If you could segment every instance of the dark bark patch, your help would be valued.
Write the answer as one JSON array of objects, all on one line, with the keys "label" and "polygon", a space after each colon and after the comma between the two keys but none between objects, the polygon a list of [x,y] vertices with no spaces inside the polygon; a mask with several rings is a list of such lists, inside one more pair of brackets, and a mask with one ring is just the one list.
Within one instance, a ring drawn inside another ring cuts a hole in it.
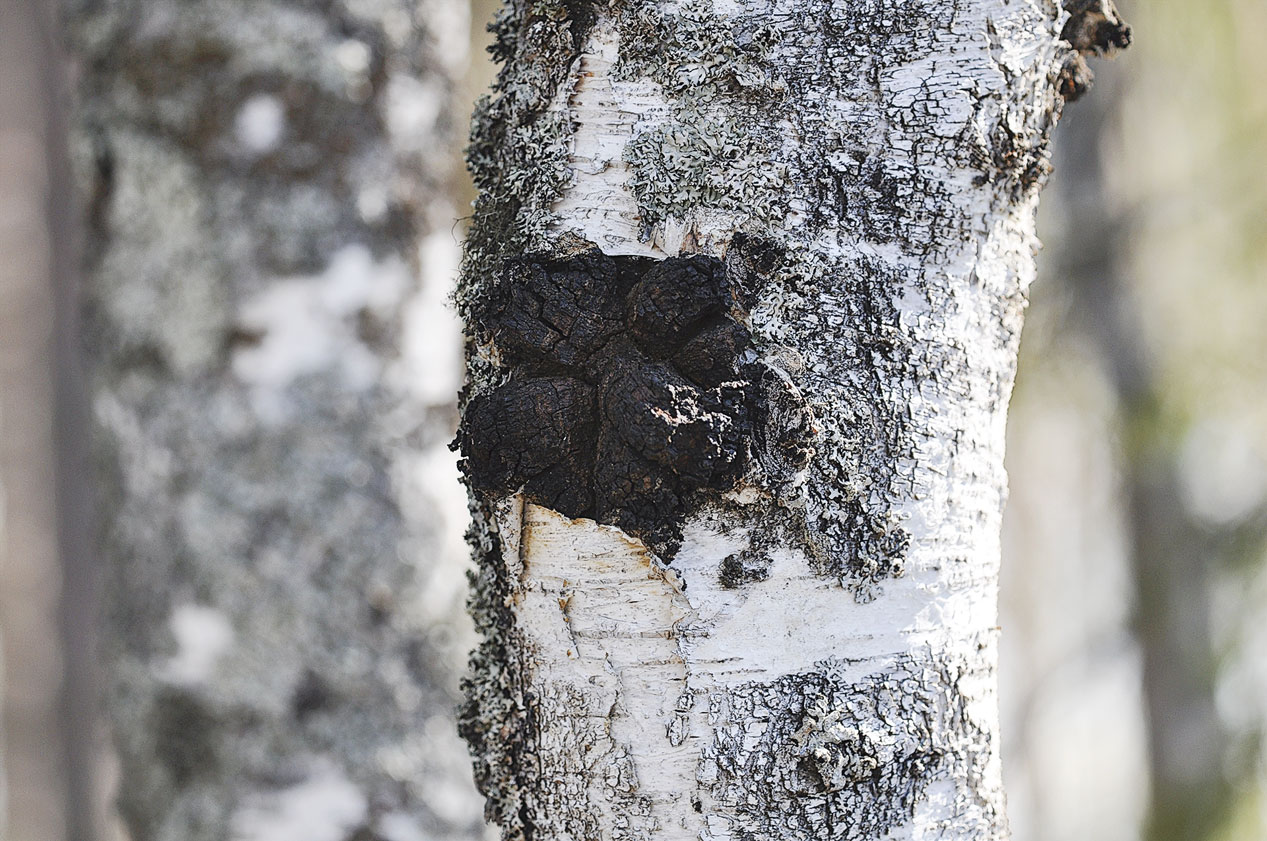
[{"label": "dark bark patch", "polygon": [[371,827],[367,825],[362,825],[354,830],[351,834],[347,836],[346,841],[386,841],[385,837],[378,833]]},{"label": "dark bark patch", "polygon": [[334,701],[333,693],[327,682],[313,670],[307,669],[296,687],[291,698],[291,705],[292,713],[297,720],[302,721],[308,718],[315,713],[331,706]]},{"label": "dark bark patch", "polygon": [[1075,102],[1091,89],[1094,79],[1094,74],[1083,55],[1077,51],[1067,55],[1058,77],[1058,91],[1066,102]]},{"label": "dark bark patch", "polygon": [[[591,517],[626,529],[668,555],[680,540],[680,527],[690,497],[702,491],[724,492],[736,486],[758,448],[760,466],[802,469],[804,445],[792,440],[808,427],[775,428],[790,418],[808,418],[807,408],[787,405],[799,392],[780,393],[778,407],[765,406],[767,368],[754,360],[741,295],[722,260],[698,254],[661,260],[607,256],[589,249],[567,257],[528,256],[507,260],[476,316],[511,374],[504,384],[469,400],[459,441],[469,479],[478,492],[501,495],[521,490],[530,498],[572,517]],[[741,280],[752,285],[751,269]]]},{"label": "dark bark patch", "polygon": [[209,777],[218,770],[219,764],[215,750],[221,739],[216,718],[204,704],[190,692],[177,688],[161,691],[156,697],[152,722],[156,756],[167,770],[176,786],[183,787],[191,784],[195,779]]},{"label": "dark bark patch", "polygon": [[766,366],[759,374],[756,383],[760,398],[756,401],[753,445],[756,456],[767,475],[773,477],[794,475],[807,468],[814,453],[813,443],[818,434],[814,418],[807,403],[786,372]]},{"label": "dark bark patch", "polygon": [[740,552],[729,555],[721,563],[719,576],[720,584],[729,589],[734,589],[747,584],[764,580],[769,577],[771,561],[768,555],[751,549],[746,549]]},{"label": "dark bark patch", "polygon": [[590,477],[597,434],[595,387],[570,377],[544,377],[514,381],[472,400],[466,410],[467,429],[478,430],[481,445],[464,448],[469,472],[481,489],[524,487],[526,494],[571,516],[581,516],[593,509]]}]

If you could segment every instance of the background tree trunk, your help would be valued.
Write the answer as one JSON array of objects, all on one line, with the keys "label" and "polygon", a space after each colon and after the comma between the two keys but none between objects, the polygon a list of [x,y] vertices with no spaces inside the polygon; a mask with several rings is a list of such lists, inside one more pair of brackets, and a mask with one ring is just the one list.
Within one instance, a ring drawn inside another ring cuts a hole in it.
[{"label": "background tree trunk", "polygon": [[97,719],[91,683],[94,660],[88,644],[92,629],[93,590],[98,579],[91,558],[87,511],[85,411],[80,372],[74,286],[72,187],[65,163],[65,97],[57,2],[30,0],[0,6],[0,150],[0,320],[0,635],[3,639],[3,732],[8,810],[0,806],[0,836],[28,841],[88,841],[100,802],[91,787]]},{"label": "background tree trunk", "polygon": [[1110,7],[1076,2],[1071,24],[1053,2],[712,4],[707,0],[603,6],[509,2],[494,28],[503,69],[495,92],[477,111],[470,160],[480,190],[461,299],[472,325],[468,393],[460,439],[478,509],[474,543],[482,566],[473,608],[485,641],[475,655],[463,723],[490,811],[508,839],[1005,838],[997,756],[996,599],[1004,422],[1034,248],[1033,215],[1061,98],[1086,89],[1085,53],[1124,46],[1130,35]]},{"label": "background tree trunk", "polygon": [[[468,43],[464,5],[448,1],[355,3],[131,0],[73,2],[72,28],[81,88],[75,149],[88,220],[88,332],[107,562],[108,703],[121,763],[119,805],[134,840],[467,838],[479,833],[478,799],[462,774],[465,760],[449,714],[456,690],[454,611],[460,602],[461,511],[434,497],[455,469],[445,446],[452,431],[460,339],[443,321],[443,263],[452,246],[450,96]],[[427,267],[438,267],[418,289],[419,241]]]},{"label": "background tree trunk", "polygon": [[1134,592],[1134,627],[1142,655],[1143,696],[1147,707],[1151,801],[1143,836],[1150,841],[1191,841],[1224,836],[1239,793],[1246,789],[1245,734],[1236,733],[1220,715],[1217,696],[1221,655],[1215,636],[1215,590],[1219,576],[1236,567],[1241,554],[1263,545],[1265,511],[1251,512],[1223,523],[1204,522],[1185,497],[1182,458],[1189,422],[1176,416],[1156,354],[1145,339],[1137,295],[1128,281],[1135,239],[1126,223],[1115,221],[1102,140],[1103,127],[1121,107],[1122,90],[1102,90],[1066,129],[1064,165],[1058,189],[1065,204],[1068,229],[1055,256],[1061,280],[1070,285],[1080,327],[1097,344],[1117,402],[1122,490]]}]

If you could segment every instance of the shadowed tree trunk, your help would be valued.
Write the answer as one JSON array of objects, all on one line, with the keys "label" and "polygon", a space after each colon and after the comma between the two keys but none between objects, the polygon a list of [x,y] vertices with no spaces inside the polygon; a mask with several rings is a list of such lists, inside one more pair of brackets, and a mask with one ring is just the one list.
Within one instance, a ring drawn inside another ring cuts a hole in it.
[{"label": "shadowed tree trunk", "polygon": [[1102,3],[1003,2],[757,2],[511,3],[493,26],[503,69],[494,93],[477,111],[469,159],[480,191],[460,299],[469,320],[469,383],[459,441],[478,510],[473,539],[481,565],[473,611],[486,639],[475,655],[462,726],[476,756],[476,774],[506,839],[999,839],[1007,837],[997,756],[996,601],[1004,426],[1027,287],[1033,275],[1034,209],[1047,169],[1047,140],[1064,100],[1083,93],[1090,79],[1083,55],[1126,45],[1130,30]]},{"label": "shadowed tree trunk", "polygon": [[87,515],[85,422],[75,312],[72,189],[66,167],[64,93],[57,2],[30,0],[0,6],[0,171],[0,422],[0,629],[3,633],[3,740],[8,809],[0,808],[0,836],[28,841],[88,841],[98,801],[90,787],[96,710],[92,692],[92,595],[98,578],[92,565]]},{"label": "shadowed tree trunk", "polygon": [[1062,281],[1071,284],[1081,326],[1099,346],[1119,405],[1122,486],[1135,596],[1135,631],[1143,657],[1143,694],[1147,710],[1151,799],[1144,835],[1148,841],[1196,841],[1223,837],[1237,794],[1243,794],[1247,769],[1235,768],[1237,739],[1219,713],[1216,696],[1221,657],[1214,639],[1214,588],[1218,577],[1247,546],[1262,546],[1263,513],[1224,525],[1201,521],[1184,498],[1180,460],[1185,427],[1167,402],[1160,363],[1145,341],[1129,278],[1133,244],[1128,226],[1113,217],[1104,150],[1115,127],[1115,112],[1124,92],[1120,85],[1100,92],[1084,114],[1081,110],[1066,128],[1058,189],[1065,204],[1067,231],[1056,259]]},{"label": "shadowed tree trunk", "polygon": [[460,338],[441,321],[445,279],[436,271],[417,287],[420,239],[432,267],[452,246],[450,101],[468,39],[464,6],[448,0],[361,2],[81,0],[71,3],[71,29],[80,87],[75,148],[87,221],[87,323],[107,574],[105,621],[109,711],[121,764],[119,808],[135,841],[468,838],[479,832],[479,806],[449,711],[456,693],[454,607],[460,604],[461,507],[448,518],[441,497],[456,475],[447,445],[460,369]]}]

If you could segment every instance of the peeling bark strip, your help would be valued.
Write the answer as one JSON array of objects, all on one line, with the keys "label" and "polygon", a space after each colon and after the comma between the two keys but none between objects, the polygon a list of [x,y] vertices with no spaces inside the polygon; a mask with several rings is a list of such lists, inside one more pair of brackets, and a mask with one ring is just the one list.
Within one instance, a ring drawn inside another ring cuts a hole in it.
[{"label": "peeling bark strip", "polygon": [[464,780],[467,758],[448,713],[457,695],[452,616],[420,606],[458,600],[460,559],[446,550],[446,525],[429,485],[442,486],[457,377],[456,336],[435,330],[421,364],[405,355],[408,314],[418,306],[417,259],[420,236],[451,242],[447,149],[456,145],[446,116],[467,37],[463,6],[446,0],[72,0],[70,30],[82,82],[75,137],[90,226],[86,292],[107,590],[104,630],[109,713],[121,766],[119,806],[134,841],[473,839],[481,833],[478,794]]},{"label": "peeling bark strip", "polygon": [[472,606],[485,640],[475,655],[462,722],[492,817],[508,839],[736,839],[1002,839],[1007,837],[998,767],[994,640],[1004,425],[1027,286],[1032,278],[1036,195],[1049,170],[1047,140],[1070,89],[1063,71],[1084,51],[1128,40],[1111,6],[1092,3],[1066,13],[1053,1],[668,0],[590,5],[509,0],[494,26],[503,73],[476,115],[469,161],[480,189],[459,300],[469,324],[469,379],[460,444],[476,505],[472,540],[481,564]]}]

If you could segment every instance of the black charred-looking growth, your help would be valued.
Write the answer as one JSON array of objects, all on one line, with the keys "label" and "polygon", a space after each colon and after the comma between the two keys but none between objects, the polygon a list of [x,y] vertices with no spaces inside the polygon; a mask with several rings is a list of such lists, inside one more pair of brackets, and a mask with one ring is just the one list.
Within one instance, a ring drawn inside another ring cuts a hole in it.
[{"label": "black charred-looking growth", "polygon": [[743,476],[756,449],[802,468],[809,457],[805,441],[780,427],[796,412],[772,412],[763,397],[779,380],[752,354],[740,291],[720,259],[698,254],[660,260],[608,256],[593,249],[570,257],[528,256],[507,260],[476,315],[511,373],[507,383],[469,400],[459,441],[471,483],[482,494],[505,494],[522,490],[531,499],[571,517],[588,517],[621,527],[666,554],[675,550],[689,498],[701,491],[727,492]]},{"label": "black charred-looking growth", "polygon": [[1105,57],[1129,46],[1132,40],[1131,28],[1125,23],[1112,0],[1066,0],[1063,7],[1071,14],[1061,31],[1061,38],[1072,46],[1076,52],[1070,54],[1060,72],[1058,81],[1059,91],[1067,102],[1076,101],[1089,90],[1094,80],[1094,75],[1086,59],[1090,56]]}]

